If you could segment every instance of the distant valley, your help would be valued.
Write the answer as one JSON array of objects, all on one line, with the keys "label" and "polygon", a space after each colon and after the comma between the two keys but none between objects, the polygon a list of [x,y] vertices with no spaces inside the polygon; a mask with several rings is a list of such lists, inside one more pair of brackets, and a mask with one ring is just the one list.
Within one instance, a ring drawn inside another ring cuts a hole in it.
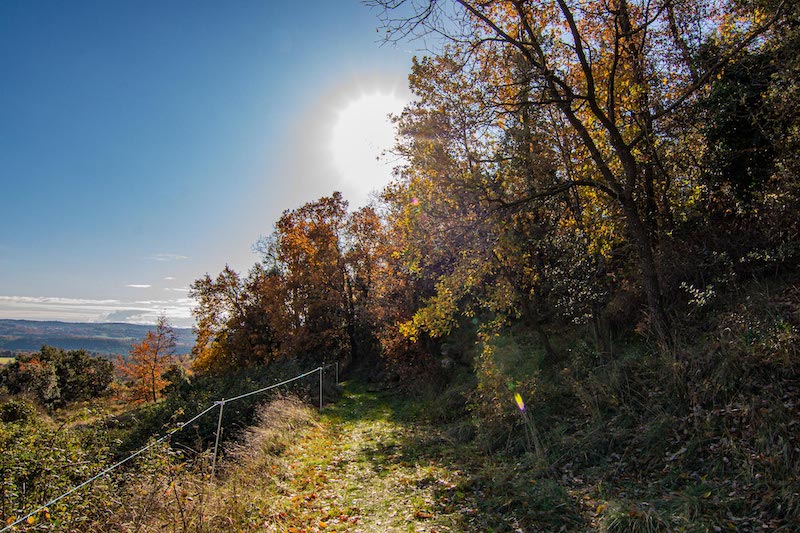
[{"label": "distant valley", "polygon": [[[118,354],[127,355],[132,344],[140,342],[154,326],[119,323],[75,323],[52,321],[9,320],[0,318],[0,352],[9,352],[13,353],[38,351],[44,344],[69,350],[84,349],[89,352],[103,355]],[[177,339],[176,354],[189,354],[196,340],[193,331],[187,328],[175,328]]]}]

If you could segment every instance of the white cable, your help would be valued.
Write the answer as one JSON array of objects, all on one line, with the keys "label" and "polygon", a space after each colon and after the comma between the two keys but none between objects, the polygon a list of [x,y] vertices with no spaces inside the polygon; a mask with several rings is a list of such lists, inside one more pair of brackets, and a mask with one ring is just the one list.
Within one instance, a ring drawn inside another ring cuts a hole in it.
[{"label": "white cable", "polygon": [[319,371],[320,367],[314,369],[303,374],[297,376],[276,384],[243,394],[230,399],[224,399],[225,403],[229,403],[236,400],[253,395],[284,385],[303,378],[308,376]]},{"label": "white cable", "polygon": [[214,404],[192,418],[184,422],[179,423],[177,426],[161,437],[140,449],[124,459],[107,468],[91,478],[74,487],[56,498],[43,505],[12,523],[0,529],[0,533],[4,532],[25,521],[32,516],[51,506],[70,495],[100,478],[159,443],[163,441],[215,408],[221,403],[228,403],[278,387],[292,382],[301,379],[321,370],[324,367],[318,367],[312,370],[279,383],[240,395],[233,398],[214,402]]}]

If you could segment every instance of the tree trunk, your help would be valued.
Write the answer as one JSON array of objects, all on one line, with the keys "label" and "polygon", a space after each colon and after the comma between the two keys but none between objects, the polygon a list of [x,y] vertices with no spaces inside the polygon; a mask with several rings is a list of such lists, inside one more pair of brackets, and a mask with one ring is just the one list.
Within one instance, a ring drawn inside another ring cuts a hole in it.
[{"label": "tree trunk", "polygon": [[611,355],[611,333],[609,330],[607,322],[603,319],[601,306],[597,305],[592,305],[592,317],[591,322],[592,330],[595,340],[595,347],[602,355],[606,356]]},{"label": "tree trunk", "polygon": [[344,282],[345,294],[346,332],[349,340],[350,364],[356,365],[360,357],[360,348],[356,333],[356,318],[354,296],[354,291],[352,286],[352,282],[346,272],[344,275]]},{"label": "tree trunk", "polygon": [[664,308],[659,276],[654,257],[652,245],[652,238],[640,216],[634,201],[631,197],[627,195],[621,199],[629,236],[635,247],[637,253],[642,285],[646,295],[651,325],[659,340],[667,346],[672,346],[673,341],[669,318]]},{"label": "tree trunk", "polygon": [[545,351],[548,361],[553,361],[556,357],[556,353],[552,346],[550,342],[549,337],[543,326],[539,321],[535,321],[534,326],[536,331],[539,336],[541,342]]}]

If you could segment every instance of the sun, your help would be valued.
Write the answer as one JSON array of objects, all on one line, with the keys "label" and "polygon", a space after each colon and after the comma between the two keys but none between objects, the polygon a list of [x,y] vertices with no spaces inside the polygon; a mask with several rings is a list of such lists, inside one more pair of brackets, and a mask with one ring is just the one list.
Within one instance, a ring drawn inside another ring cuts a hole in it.
[{"label": "sun", "polygon": [[382,187],[390,180],[392,168],[396,162],[384,153],[395,145],[395,129],[389,118],[390,114],[398,116],[407,102],[393,93],[374,92],[362,95],[350,101],[338,111],[332,132],[330,146],[333,165],[351,203],[357,205],[365,202],[369,193]]}]

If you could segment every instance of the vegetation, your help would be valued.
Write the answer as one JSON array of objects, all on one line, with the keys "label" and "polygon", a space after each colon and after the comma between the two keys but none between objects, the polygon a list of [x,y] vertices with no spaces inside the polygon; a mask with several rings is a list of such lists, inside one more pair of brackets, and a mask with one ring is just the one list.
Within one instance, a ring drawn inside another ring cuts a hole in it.
[{"label": "vegetation", "polygon": [[108,388],[114,378],[114,366],[108,359],[92,357],[84,350],[67,351],[44,345],[39,352],[19,355],[14,361],[4,366],[0,372],[0,384],[7,393],[17,395],[28,395],[34,398],[43,406],[62,406],[69,402],[87,400],[101,396]]},{"label": "vegetation", "polygon": [[118,357],[117,366],[122,373],[129,379],[130,393],[133,401],[157,401],[161,392],[169,383],[164,377],[169,367],[175,364],[174,357],[176,342],[176,335],[164,315],[158,318],[155,331],[148,331],[147,335],[141,342],[132,346],[129,359]]},{"label": "vegetation", "polygon": [[[447,531],[692,531],[800,530],[800,398],[799,143],[800,7],[785,1],[494,1],[414,2],[373,0],[381,8],[390,40],[427,32],[444,40],[440,48],[415,61],[408,81],[416,98],[397,119],[403,164],[375,204],[352,212],[339,192],[284,212],[271,233],[256,245],[263,258],[245,275],[228,268],[193,283],[198,329],[191,370],[166,365],[159,329],[133,350],[134,384],[150,402],[114,416],[90,416],[56,437],[55,423],[19,398],[0,407],[10,458],[28,438],[36,455],[57,437],[65,463],[124,455],[212,402],[254,390],[336,359],[349,379],[342,400],[316,416],[303,404],[319,393],[310,381],[294,384],[296,399],[284,398],[259,408],[256,397],[224,409],[228,431],[220,477],[210,479],[208,450],[215,434],[215,419],[203,419],[91,490],[81,516],[96,528],[195,531],[405,530],[409,527]],[[1,374],[9,392],[25,392],[50,409],[90,386],[58,374],[84,360],[43,351],[34,359],[12,363]],[[63,473],[39,456],[4,464],[47,464],[49,469],[4,467],[4,517],[31,506],[21,487],[66,484]],[[115,495],[112,503],[94,507],[104,491]],[[87,445],[80,435],[102,434]]]},{"label": "vegetation", "polygon": [[[0,319],[0,359],[20,353],[36,351],[44,345],[52,346],[68,350],[84,349],[91,354],[111,357],[115,354],[126,353],[132,344],[142,340],[149,329],[147,325],[120,323],[83,323],[52,321],[41,321]],[[189,354],[194,343],[194,336],[191,328],[175,328],[178,341],[175,352],[180,355]]]}]

